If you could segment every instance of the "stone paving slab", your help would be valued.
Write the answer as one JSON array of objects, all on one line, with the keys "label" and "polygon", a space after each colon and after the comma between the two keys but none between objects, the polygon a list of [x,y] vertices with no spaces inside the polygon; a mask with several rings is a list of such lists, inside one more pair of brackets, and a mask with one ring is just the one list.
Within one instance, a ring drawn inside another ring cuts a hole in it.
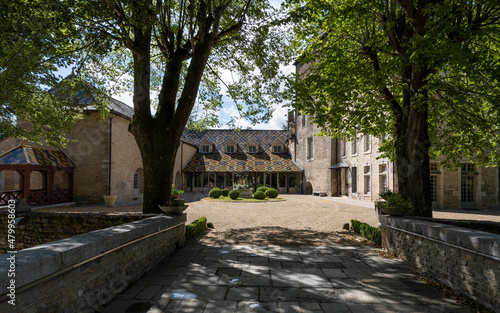
[{"label": "stone paving slab", "polygon": [[470,312],[429,286],[415,280],[416,273],[399,260],[382,258],[370,247],[335,246],[331,247],[258,245],[225,245],[221,246],[199,245],[189,245],[163,260],[159,266],[129,288],[120,296],[103,309],[102,313],[123,312],[127,313],[206,312],[228,313],[257,312],[303,313],[358,312]]}]

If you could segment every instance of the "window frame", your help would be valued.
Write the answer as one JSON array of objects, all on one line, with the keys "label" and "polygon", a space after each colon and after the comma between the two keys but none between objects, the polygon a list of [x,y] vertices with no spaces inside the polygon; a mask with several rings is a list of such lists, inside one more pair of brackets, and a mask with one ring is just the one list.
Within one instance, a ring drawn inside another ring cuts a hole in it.
[{"label": "window frame", "polygon": [[313,160],[314,158],[314,143],[313,138],[315,137],[308,137],[306,141],[307,147],[306,146],[307,150],[306,156],[308,161]]}]

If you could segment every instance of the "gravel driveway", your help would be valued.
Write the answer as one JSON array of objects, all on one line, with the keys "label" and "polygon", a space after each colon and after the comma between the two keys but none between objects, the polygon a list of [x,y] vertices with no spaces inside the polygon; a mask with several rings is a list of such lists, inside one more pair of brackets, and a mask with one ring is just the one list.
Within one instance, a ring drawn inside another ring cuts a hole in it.
[{"label": "gravel driveway", "polygon": [[[186,211],[188,224],[202,216],[207,217],[208,221],[214,225],[200,240],[201,243],[220,244],[279,244],[333,245],[343,243],[353,244],[361,239],[342,231],[342,225],[356,219],[374,226],[379,225],[372,203],[359,201],[343,198],[310,196],[306,195],[279,195],[287,201],[258,203],[252,202],[247,203],[215,202],[203,200],[198,200],[204,195],[197,193],[187,193],[182,195],[189,207]],[[495,210],[471,210],[434,211],[434,217],[438,218],[500,221],[500,209]],[[139,202],[126,202],[112,208],[97,206],[43,209],[39,211],[64,212],[101,212],[126,213],[133,212],[140,213],[142,209]]]}]

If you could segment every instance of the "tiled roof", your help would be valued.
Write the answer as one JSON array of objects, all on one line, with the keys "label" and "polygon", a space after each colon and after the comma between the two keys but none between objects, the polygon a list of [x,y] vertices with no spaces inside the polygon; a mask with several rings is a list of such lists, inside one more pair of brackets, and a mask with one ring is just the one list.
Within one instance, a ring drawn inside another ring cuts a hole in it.
[{"label": "tiled roof", "polygon": [[66,167],[73,168],[77,166],[65,153],[60,150],[40,148],[37,148],[22,145],[11,150],[0,156],[0,165],[33,165],[57,167]]},{"label": "tiled roof", "polygon": [[[198,146],[204,139],[213,144],[215,149],[210,153],[203,153],[197,152],[183,170],[185,172],[291,172],[302,172],[302,169],[292,160],[288,150],[284,147],[284,153],[271,153],[271,145],[277,138],[282,142],[286,142],[288,132],[279,130],[212,130],[200,131],[188,130],[183,133],[182,139],[196,146]],[[259,144],[259,153],[245,153],[242,148],[252,140]],[[236,153],[224,153],[224,145],[229,139],[238,145]]]}]

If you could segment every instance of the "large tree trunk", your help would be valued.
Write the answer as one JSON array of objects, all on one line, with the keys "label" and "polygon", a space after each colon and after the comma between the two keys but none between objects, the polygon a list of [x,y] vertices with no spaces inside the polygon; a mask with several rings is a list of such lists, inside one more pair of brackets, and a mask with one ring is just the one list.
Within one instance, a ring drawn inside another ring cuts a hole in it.
[{"label": "large tree trunk", "polygon": [[406,198],[410,198],[414,207],[413,216],[432,217],[430,179],[429,152],[430,143],[427,126],[427,112],[420,112],[412,111],[409,118],[401,124],[397,131],[396,140],[396,162],[398,185],[399,192]]},{"label": "large tree trunk", "polygon": [[144,194],[143,213],[159,213],[163,212],[158,207],[158,205],[164,204],[170,200],[175,160],[179,144],[180,144],[180,138],[172,138],[171,134],[157,130],[147,134],[133,132],[140,149],[143,163],[144,187]]}]

